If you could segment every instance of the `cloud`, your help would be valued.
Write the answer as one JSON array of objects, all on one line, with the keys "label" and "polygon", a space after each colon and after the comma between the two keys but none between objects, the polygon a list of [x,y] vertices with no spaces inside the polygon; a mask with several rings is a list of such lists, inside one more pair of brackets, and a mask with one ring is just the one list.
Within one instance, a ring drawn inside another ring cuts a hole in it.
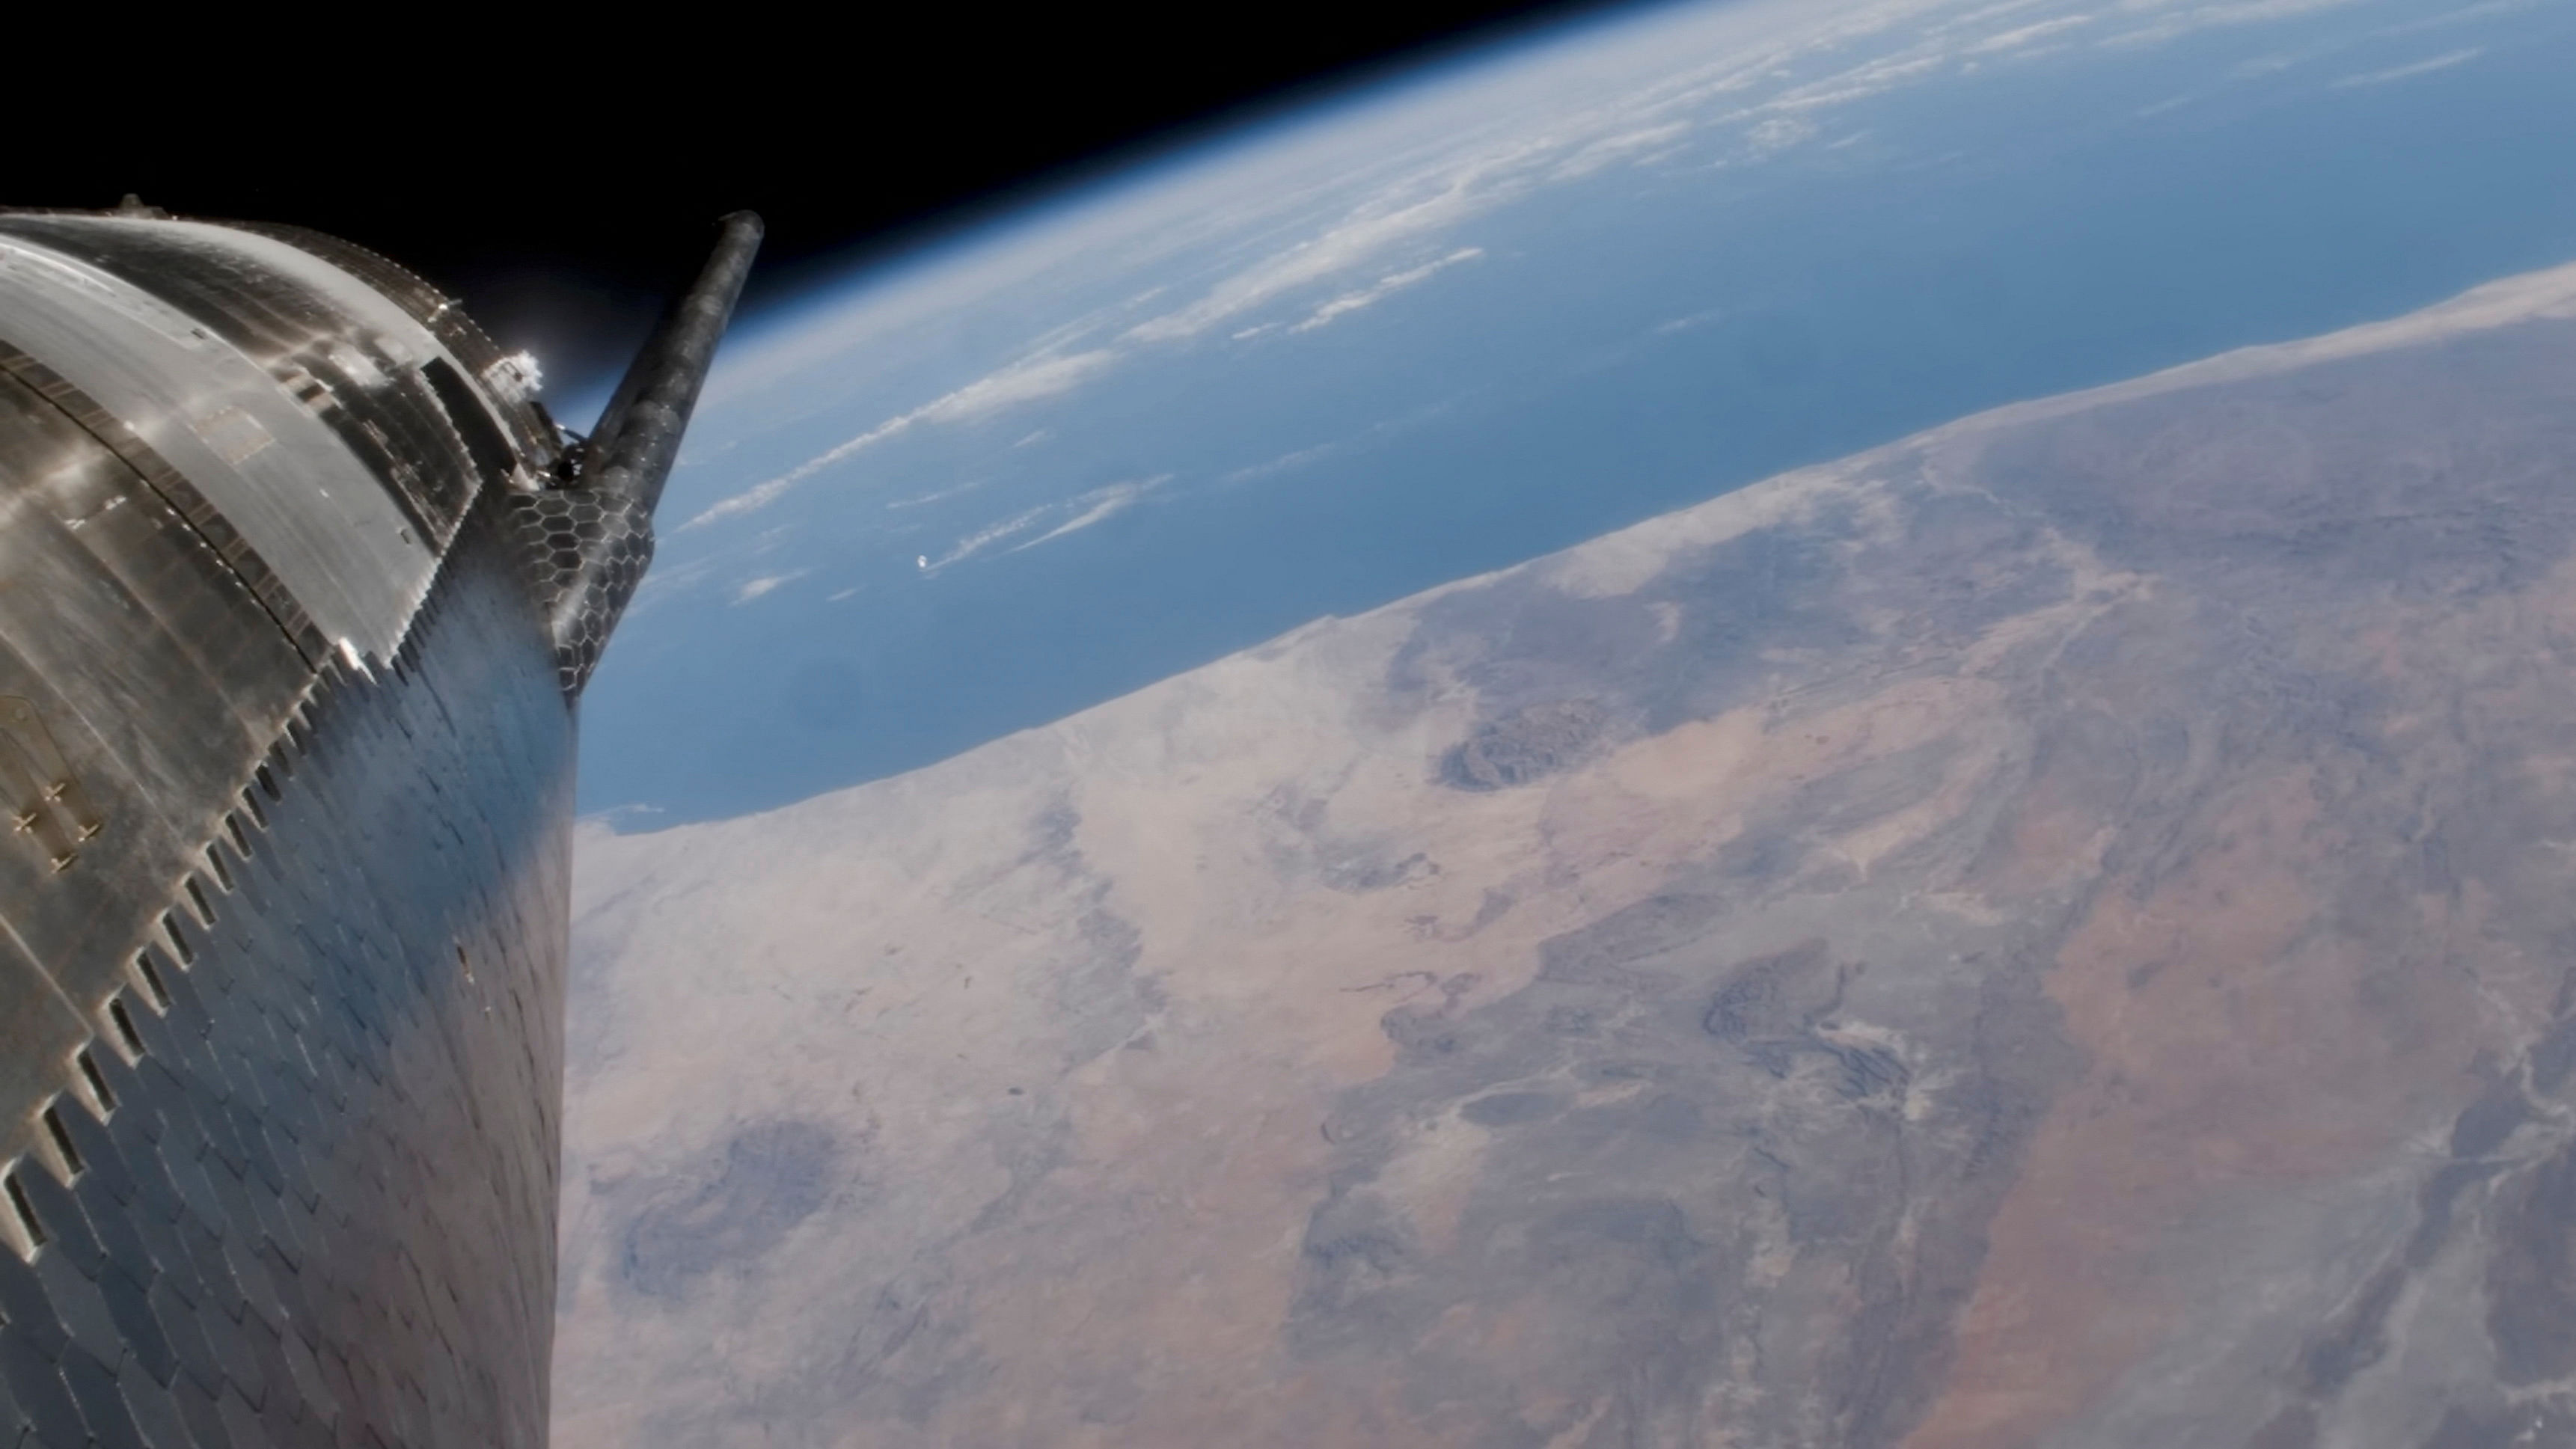
[{"label": "cloud", "polygon": [[2026,48],[2038,41],[2093,23],[2094,16],[2075,15],[2038,22],[1990,36],[1967,47],[1964,53],[1971,55],[1985,55]]},{"label": "cloud", "polygon": [[802,576],[806,571],[798,570],[783,574],[756,577],[746,581],[737,588],[732,602],[737,606],[751,602]]},{"label": "cloud", "polygon": [[2171,0],[2126,0],[2116,8],[2125,16],[2167,11],[2149,23],[2105,37],[2099,44],[2109,47],[2161,44],[2193,32],[2213,28],[2267,23],[2302,18],[2355,3],[2359,0],[2226,0],[2222,3],[2178,5]]},{"label": "cloud", "polygon": [[1024,551],[1098,523],[1133,506],[1147,494],[1169,480],[1174,475],[1164,474],[1152,478],[1112,485],[1080,496],[1071,503],[1083,509],[1079,514],[1038,537],[1014,546],[1010,552]]},{"label": "cloud", "polygon": [[1979,7],[1944,22],[1938,22],[1927,28],[1930,33],[1940,35],[1975,26],[1991,20],[2025,12],[2045,4],[2048,0],[2003,0],[2003,2]]},{"label": "cloud", "polygon": [[1563,181],[1577,179],[1617,163],[1653,153],[1687,136],[1693,128],[1690,122],[1677,120],[1618,133],[1582,145],[1550,172],[1550,180]]},{"label": "cloud", "polygon": [[1952,64],[1949,52],[1937,48],[1930,53],[1908,54],[1881,58],[1825,76],[1816,81],[1786,89],[1772,99],[1736,113],[1726,119],[1748,118],[1769,113],[1797,113],[1833,108],[1870,98],[1945,71]]},{"label": "cloud", "polygon": [[1071,355],[1026,357],[916,409],[889,419],[773,478],[721,500],[681,524],[677,531],[693,530],[725,518],[765,508],[805,480],[921,423],[952,423],[976,420],[1016,405],[1066,392],[1111,365],[1116,356],[1105,348]]},{"label": "cloud", "polygon": [[805,479],[911,427],[914,417],[908,414],[887,421],[775,477],[719,501],[683,522],[674,532],[694,530],[724,518],[765,508]]},{"label": "cloud", "polygon": [[1411,409],[1404,413],[1377,422],[1347,438],[1333,440],[1284,453],[1263,462],[1229,472],[1216,481],[1223,485],[1232,485],[1278,474],[1370,446],[1449,414],[1464,394]]},{"label": "cloud", "polygon": [[1368,287],[1333,298],[1315,309],[1307,318],[1287,330],[1293,334],[1314,331],[1341,317],[1369,306],[1395,292],[1416,284],[1449,267],[1485,255],[1481,247],[1465,247],[1430,262],[1383,277]]},{"label": "cloud", "polygon": [[[948,551],[919,565],[921,574],[934,574],[1009,542],[1008,552],[1021,552],[1096,524],[1135,505],[1172,478],[1169,473],[1116,483],[1062,501],[1031,507],[960,538]],[[1059,517],[1063,520],[1034,537],[1021,537]]]},{"label": "cloud", "polygon": [[926,505],[976,490],[984,486],[987,480],[979,478],[967,482],[956,484],[927,493],[900,499],[889,500],[884,506],[889,511],[898,511]]},{"label": "cloud", "polygon": [[949,551],[922,565],[920,571],[925,574],[934,574],[985,551],[1040,524],[1053,510],[1053,506],[1041,506],[1026,510],[959,539]]},{"label": "cloud", "polygon": [[1799,117],[1775,116],[1753,125],[1745,137],[1747,152],[1756,159],[1766,158],[1791,148],[1815,136],[1819,130],[1813,122]]},{"label": "cloud", "polygon": [[919,421],[955,422],[979,419],[1013,406],[1066,392],[1115,363],[1117,354],[1108,349],[1097,349],[1070,355],[1027,357],[938,399],[906,416]]},{"label": "cloud", "polygon": [[2336,88],[2349,88],[2384,84],[2450,68],[2469,62],[2484,54],[2484,47],[2473,47],[2453,51],[2408,64],[2376,71],[2344,76],[2331,83]]},{"label": "cloud", "polygon": [[1289,292],[1333,278],[1404,244],[1454,226],[1527,189],[1527,177],[1516,175],[1508,157],[1488,158],[1435,181],[1430,195],[1408,200],[1381,196],[1344,217],[1339,224],[1222,279],[1190,305],[1137,324],[1125,336],[1138,343],[1174,342],[1191,338]]},{"label": "cloud", "polygon": [[1224,475],[1219,481],[1226,484],[1248,481],[1301,467],[1341,451],[1343,445],[1339,443],[1324,443],[1288,452],[1261,463],[1238,469]]}]

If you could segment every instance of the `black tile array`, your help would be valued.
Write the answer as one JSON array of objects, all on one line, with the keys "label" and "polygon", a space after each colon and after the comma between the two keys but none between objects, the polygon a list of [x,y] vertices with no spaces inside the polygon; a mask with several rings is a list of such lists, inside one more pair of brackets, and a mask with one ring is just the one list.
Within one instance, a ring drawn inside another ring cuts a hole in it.
[{"label": "black tile array", "polygon": [[172,910],[167,930],[45,1119],[52,1152],[12,1163],[1,1213],[38,1245],[30,1257],[0,1249],[0,1446],[537,1445],[544,1441],[551,1324],[573,733],[552,647],[497,521],[476,510],[397,661],[375,678],[330,669],[215,843],[212,865]]},{"label": "black tile array", "polygon": [[575,487],[506,496],[501,505],[543,613],[555,631],[561,685],[567,697],[578,696],[654,555],[651,505],[606,489]]}]

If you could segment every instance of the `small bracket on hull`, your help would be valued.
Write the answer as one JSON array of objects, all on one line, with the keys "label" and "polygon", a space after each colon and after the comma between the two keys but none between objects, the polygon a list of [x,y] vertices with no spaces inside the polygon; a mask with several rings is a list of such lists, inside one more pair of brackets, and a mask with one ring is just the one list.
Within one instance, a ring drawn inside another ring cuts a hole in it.
[{"label": "small bracket on hull", "polygon": [[0,696],[0,800],[8,808],[10,833],[41,853],[54,874],[68,870],[77,858],[80,848],[103,830],[106,823],[47,730],[32,701],[16,696]]}]

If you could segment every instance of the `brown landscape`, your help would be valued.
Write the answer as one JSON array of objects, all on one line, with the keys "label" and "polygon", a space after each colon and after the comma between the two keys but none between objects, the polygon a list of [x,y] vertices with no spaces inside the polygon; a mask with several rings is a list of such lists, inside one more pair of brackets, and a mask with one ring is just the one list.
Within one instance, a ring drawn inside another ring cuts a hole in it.
[{"label": "brown landscape", "polygon": [[555,1428],[563,1445],[1316,1446],[2429,1446],[2576,1443],[2576,267],[2503,282],[2414,317],[1994,413],[1256,649],[936,766],[750,818],[579,842]]}]

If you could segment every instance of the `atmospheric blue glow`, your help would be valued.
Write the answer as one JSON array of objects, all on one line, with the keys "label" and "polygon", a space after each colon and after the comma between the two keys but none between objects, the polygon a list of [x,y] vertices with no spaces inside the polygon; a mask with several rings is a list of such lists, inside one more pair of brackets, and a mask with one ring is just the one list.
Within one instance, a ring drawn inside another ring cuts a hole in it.
[{"label": "atmospheric blue glow", "polygon": [[1657,11],[1430,72],[1096,186],[752,320],[729,348],[664,509],[661,561],[585,701],[584,805],[633,828],[741,813],[918,766],[1127,691],[1327,614],[1347,614],[1979,409],[2408,310],[2499,275],[2576,258],[2576,13],[2545,3],[2442,6],[2373,0],[2295,7],[2199,1],[2092,12],[2059,3],[1759,5]]}]

